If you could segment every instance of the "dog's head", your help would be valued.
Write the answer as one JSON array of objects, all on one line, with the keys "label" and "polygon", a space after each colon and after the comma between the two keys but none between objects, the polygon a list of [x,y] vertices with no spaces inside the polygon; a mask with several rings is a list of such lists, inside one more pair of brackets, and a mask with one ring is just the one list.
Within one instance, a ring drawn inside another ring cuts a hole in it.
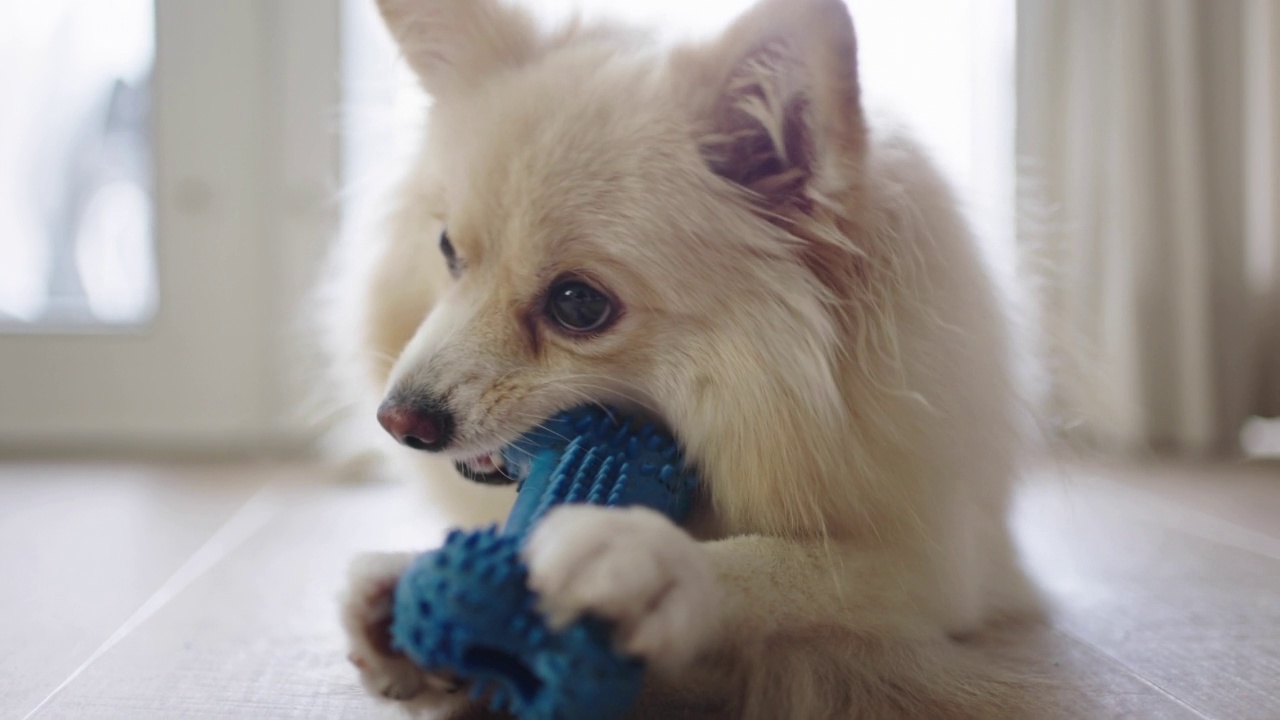
[{"label": "dog's head", "polygon": [[800,443],[774,453],[782,458],[805,450],[802,434],[814,418],[839,421],[841,399],[834,366],[845,349],[845,303],[868,255],[849,239],[866,141],[856,73],[853,27],[841,0],[764,0],[714,41],[667,50],[612,31],[574,28],[557,33],[540,33],[528,16],[495,0],[380,0],[381,11],[406,58],[433,99],[426,150],[408,187],[396,242],[416,248],[389,254],[389,263],[418,262],[427,247],[450,276],[427,314],[397,353],[380,419],[405,444],[462,458],[482,458],[561,408],[601,401],[659,416],[676,430],[696,460],[714,466],[718,455],[752,456],[764,433]]}]

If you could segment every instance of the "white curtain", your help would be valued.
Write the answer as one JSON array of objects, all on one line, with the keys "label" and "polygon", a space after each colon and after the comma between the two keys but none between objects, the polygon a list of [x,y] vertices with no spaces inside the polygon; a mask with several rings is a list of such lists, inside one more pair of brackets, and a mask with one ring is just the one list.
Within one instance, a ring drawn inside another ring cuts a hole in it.
[{"label": "white curtain", "polygon": [[1018,0],[1019,237],[1039,274],[1054,382],[1052,400],[1056,414],[1077,435],[1115,447],[1167,449],[1192,453],[1233,452],[1243,423],[1252,416],[1280,416],[1280,297],[1277,268],[1280,234],[1280,0]]}]

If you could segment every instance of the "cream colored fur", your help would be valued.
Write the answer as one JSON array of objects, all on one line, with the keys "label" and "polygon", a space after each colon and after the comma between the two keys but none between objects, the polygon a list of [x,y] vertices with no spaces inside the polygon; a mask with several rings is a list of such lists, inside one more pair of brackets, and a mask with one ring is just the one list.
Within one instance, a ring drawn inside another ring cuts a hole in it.
[{"label": "cream colored fur", "polygon": [[[1009,329],[1001,303],[950,192],[930,162],[906,135],[866,117],[859,95],[853,26],[840,0],[763,0],[714,42],[664,49],[634,33],[579,27],[545,34],[523,12],[493,0],[379,0],[384,18],[434,101],[423,151],[403,184],[388,233],[340,257],[336,335],[363,425],[373,427],[373,406],[393,388],[447,394],[459,424],[452,457],[491,451],[557,410],[593,400],[658,415],[676,431],[707,485],[708,497],[688,533],[648,512],[571,507],[549,516],[526,553],[535,585],[555,620],[590,611],[618,621],[621,642],[655,668],[649,702],[690,702],[744,718],[989,717],[1017,713],[1013,683],[978,663],[956,638],[1036,607],[1005,526],[1007,499],[1028,425],[1012,374]],[[375,693],[414,699],[412,707],[456,710],[463,704],[379,648],[370,630],[386,612],[384,590],[403,565],[404,557],[367,560],[356,569],[346,613],[355,659]],[[550,329],[539,305],[548,283],[567,271],[588,277],[616,298],[624,314],[608,331],[587,340]],[[464,497],[460,523],[501,516],[510,493],[470,487],[442,459],[389,445],[380,446],[404,468],[427,475],[445,498]],[[436,245],[446,225],[465,269],[452,280]]]}]

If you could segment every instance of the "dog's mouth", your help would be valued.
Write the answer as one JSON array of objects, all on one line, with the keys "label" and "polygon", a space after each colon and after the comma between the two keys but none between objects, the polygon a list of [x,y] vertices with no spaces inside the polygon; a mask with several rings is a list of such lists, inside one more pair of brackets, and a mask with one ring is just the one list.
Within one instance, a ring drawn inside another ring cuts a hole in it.
[{"label": "dog's mouth", "polygon": [[507,485],[515,483],[517,479],[507,474],[505,461],[500,452],[489,452],[457,460],[455,466],[459,473],[469,480],[486,485]]}]

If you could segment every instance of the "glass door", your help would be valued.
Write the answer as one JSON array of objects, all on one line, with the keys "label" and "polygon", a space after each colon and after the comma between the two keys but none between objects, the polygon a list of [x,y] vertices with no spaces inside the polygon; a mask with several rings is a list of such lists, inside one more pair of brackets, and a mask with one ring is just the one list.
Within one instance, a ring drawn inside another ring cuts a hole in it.
[{"label": "glass door", "polygon": [[239,450],[277,445],[301,434],[292,406],[300,301],[332,226],[337,154],[331,118],[337,103],[337,2],[169,0],[0,0],[0,144],[0,450]]}]

